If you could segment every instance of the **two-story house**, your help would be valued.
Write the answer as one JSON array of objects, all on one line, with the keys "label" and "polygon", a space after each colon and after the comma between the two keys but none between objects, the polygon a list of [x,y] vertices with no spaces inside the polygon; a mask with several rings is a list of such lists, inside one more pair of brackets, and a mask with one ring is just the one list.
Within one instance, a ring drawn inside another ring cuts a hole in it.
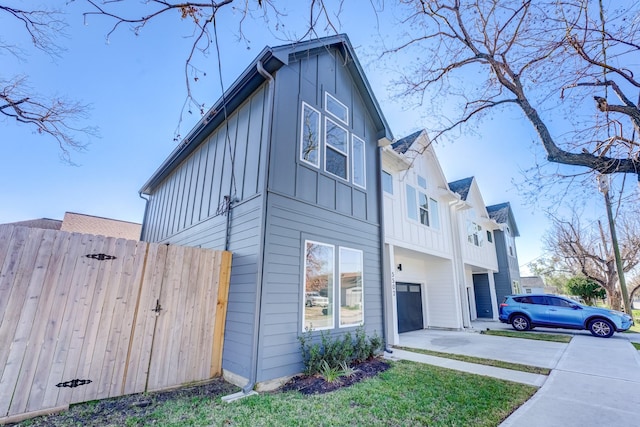
[{"label": "two-story house", "polygon": [[488,206],[486,207],[490,217],[501,226],[494,233],[495,243],[498,260],[498,272],[494,273],[496,300],[497,304],[501,303],[506,295],[522,292],[521,281],[518,258],[515,241],[515,238],[519,236],[519,232],[511,206],[509,202]]},{"label": "two-story house", "polygon": [[385,284],[388,290],[386,304],[388,323],[387,339],[391,345],[397,343],[399,333],[432,327],[449,328],[462,328],[464,323],[460,292],[456,275],[455,243],[452,231],[450,208],[460,198],[450,191],[436,155],[425,131],[418,131],[383,149],[382,164],[382,187],[384,195],[385,262],[387,269]]},{"label": "two-story house", "polygon": [[366,332],[383,334],[383,243],[381,190],[380,185],[381,147],[394,139],[348,39],[345,34],[263,50],[142,187],[141,194],[148,198],[142,233],[143,240],[233,251],[222,369],[227,379],[249,390],[259,383],[263,384],[301,372],[303,365],[297,337],[306,330],[340,334],[364,324]]},{"label": "two-story house", "polygon": [[[463,318],[467,319],[486,318],[497,319],[498,315],[494,274],[498,272],[498,260],[494,238],[494,230],[498,228],[498,224],[490,217],[475,178],[471,177],[449,183],[449,188],[460,196],[461,203],[455,216],[457,230],[453,231],[460,236],[457,240],[460,244],[460,256],[462,263],[462,272],[467,304],[463,304],[463,310],[469,310],[469,316]],[[465,323],[465,327],[470,325]]]}]

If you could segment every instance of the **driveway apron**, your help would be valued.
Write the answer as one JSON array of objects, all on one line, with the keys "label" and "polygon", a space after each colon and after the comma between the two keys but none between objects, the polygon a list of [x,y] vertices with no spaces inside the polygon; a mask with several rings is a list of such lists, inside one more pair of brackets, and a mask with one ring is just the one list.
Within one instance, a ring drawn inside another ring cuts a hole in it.
[{"label": "driveway apron", "polygon": [[609,339],[605,339],[581,335],[575,335],[545,383],[531,399],[518,409],[501,424],[502,427],[515,426],[522,427],[537,426],[629,426],[640,425],[640,354],[630,343],[628,338],[621,333]]}]

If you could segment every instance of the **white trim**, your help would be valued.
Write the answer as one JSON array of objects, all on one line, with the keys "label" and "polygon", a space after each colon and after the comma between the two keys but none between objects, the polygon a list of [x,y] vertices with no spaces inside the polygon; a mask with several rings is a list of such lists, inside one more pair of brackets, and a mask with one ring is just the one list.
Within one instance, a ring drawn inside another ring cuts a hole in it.
[{"label": "white trim", "polygon": [[[352,180],[354,185],[361,188],[366,189],[366,145],[365,140],[352,133],[351,138],[352,165],[353,176]],[[362,175],[363,184],[355,183],[355,161],[356,157],[355,152],[354,141],[355,139],[359,140],[362,144],[362,169],[363,177]]]},{"label": "white trim", "polygon": [[[339,247],[338,252],[338,283],[336,287],[338,294],[337,303],[338,319],[338,328],[344,328],[363,325],[364,323],[364,259],[362,250],[345,247]],[[342,325],[341,321],[341,302],[342,297],[341,280],[342,273],[341,269],[342,263],[342,250],[359,253],[359,258],[361,270],[361,313],[362,317],[360,322]]]},{"label": "white trim", "polygon": [[303,250],[303,288],[301,304],[303,308],[302,313],[302,331],[306,332],[306,296],[307,288],[306,280],[307,260],[306,256],[307,252],[307,248],[309,244],[324,246],[331,248],[333,256],[332,259],[333,264],[332,279],[332,288],[330,292],[326,292],[329,299],[329,304],[327,308],[331,308],[331,321],[330,326],[318,328],[309,328],[309,330],[314,331],[334,329],[335,327],[335,313],[333,309],[335,305],[334,303],[335,285],[335,276],[336,264],[335,266],[336,256],[335,245],[305,239]]},{"label": "white trim", "polygon": [[[349,182],[349,171],[350,167],[349,156],[349,132],[343,127],[328,117],[325,117],[324,136],[324,171],[336,177]],[[327,156],[326,152],[328,148],[333,150],[338,153],[342,154],[346,157],[345,161],[346,177],[342,177],[331,172],[327,170]],[[341,151],[339,148],[332,145],[327,142],[327,130],[328,128],[327,121],[329,121],[338,128],[344,131],[346,136],[345,145],[346,152]]]},{"label": "white trim", "polygon": [[[324,106],[324,110],[343,123],[348,126],[349,124],[349,108],[335,97],[326,91],[325,90]],[[345,109],[346,114],[346,118],[344,121],[343,119],[339,117],[327,108],[328,103],[326,98],[330,98]]]},{"label": "white trim", "polygon": [[[322,152],[321,148],[322,140],[322,136],[321,119],[322,115],[320,111],[317,110],[310,105],[303,101],[302,102],[301,116],[300,123],[300,148],[299,159],[303,162],[313,166],[319,169],[320,163],[320,157]],[[303,158],[303,151],[304,143],[303,145],[304,135],[304,127],[303,123],[305,115],[304,116],[305,107],[307,107],[313,111],[317,114],[317,122],[318,140],[317,155],[317,159],[316,163],[311,162]]]}]

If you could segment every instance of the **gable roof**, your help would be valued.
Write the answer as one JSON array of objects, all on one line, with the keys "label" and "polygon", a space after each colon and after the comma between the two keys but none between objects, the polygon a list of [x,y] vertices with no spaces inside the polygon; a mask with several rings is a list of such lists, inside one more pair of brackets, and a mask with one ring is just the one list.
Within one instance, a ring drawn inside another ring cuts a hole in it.
[{"label": "gable roof", "polygon": [[397,153],[405,154],[412,145],[425,130],[419,130],[407,136],[402,138],[391,145],[394,151],[399,152]]},{"label": "gable roof", "polygon": [[519,236],[519,232],[515,220],[515,218],[509,202],[504,202],[504,203],[487,206],[486,208],[490,218],[494,220],[500,224],[506,224],[510,226],[513,230],[513,236]]},{"label": "gable roof", "polygon": [[[265,47],[236,80],[213,105],[204,116],[174,150],[143,186],[140,190],[140,194],[148,194],[185,159],[219,126],[223,123],[225,116],[229,115],[242,104],[242,102],[267,80],[258,70],[259,66],[267,72],[272,75],[280,68],[302,55],[309,55],[316,52],[333,48],[337,49],[343,56],[345,65],[354,78],[354,82],[359,91],[364,95],[363,100],[376,126],[378,140],[385,139],[389,141],[393,140],[393,136],[375,96],[346,34],[340,34],[332,36],[274,47]],[[277,81],[277,76],[273,76]]]},{"label": "gable roof", "polygon": [[34,219],[15,222],[3,224],[1,225],[7,225],[22,226],[32,228],[45,229],[60,230],[63,221],[54,219],[44,218]]},{"label": "gable roof", "polygon": [[470,189],[473,181],[474,177],[466,178],[451,182],[448,184],[450,190],[460,195],[462,200],[466,201]]}]

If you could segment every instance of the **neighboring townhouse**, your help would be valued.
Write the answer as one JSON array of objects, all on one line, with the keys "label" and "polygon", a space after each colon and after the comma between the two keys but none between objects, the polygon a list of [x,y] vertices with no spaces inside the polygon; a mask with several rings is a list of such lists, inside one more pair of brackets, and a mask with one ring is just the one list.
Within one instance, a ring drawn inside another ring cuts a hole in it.
[{"label": "neighboring townhouse", "polygon": [[452,221],[455,242],[459,245],[460,260],[458,274],[463,284],[463,304],[462,304],[464,327],[470,326],[469,320],[481,318],[497,319],[498,315],[494,274],[498,271],[498,262],[494,238],[494,230],[498,228],[498,224],[490,217],[475,178],[471,177],[449,183],[449,188],[460,196],[461,203],[456,206]]},{"label": "neighboring townhouse", "polygon": [[499,228],[494,231],[494,236],[496,251],[498,259],[498,271],[494,275],[497,305],[501,303],[506,295],[522,292],[520,272],[515,240],[519,233],[510,203],[507,202],[486,207],[490,217],[499,224]]},{"label": "neighboring townhouse", "polygon": [[463,328],[463,314],[459,281],[456,276],[455,253],[450,211],[460,198],[450,191],[434,150],[425,131],[418,131],[383,149],[382,164],[382,186],[384,194],[385,262],[388,271],[385,277],[385,286],[389,289],[386,306],[388,322],[387,340],[391,344],[397,344],[399,333],[432,327],[447,328]]},{"label": "neighboring townhouse", "polygon": [[142,230],[142,240],[233,251],[223,358],[224,377],[250,391],[256,384],[265,388],[303,370],[298,336],[306,330],[326,331],[333,335],[352,332],[362,324],[368,334],[384,332],[382,274],[383,263],[382,196],[380,185],[381,146],[389,144],[393,138],[347,36],[340,35],[263,50],[143,186],[140,193],[148,198]]}]

